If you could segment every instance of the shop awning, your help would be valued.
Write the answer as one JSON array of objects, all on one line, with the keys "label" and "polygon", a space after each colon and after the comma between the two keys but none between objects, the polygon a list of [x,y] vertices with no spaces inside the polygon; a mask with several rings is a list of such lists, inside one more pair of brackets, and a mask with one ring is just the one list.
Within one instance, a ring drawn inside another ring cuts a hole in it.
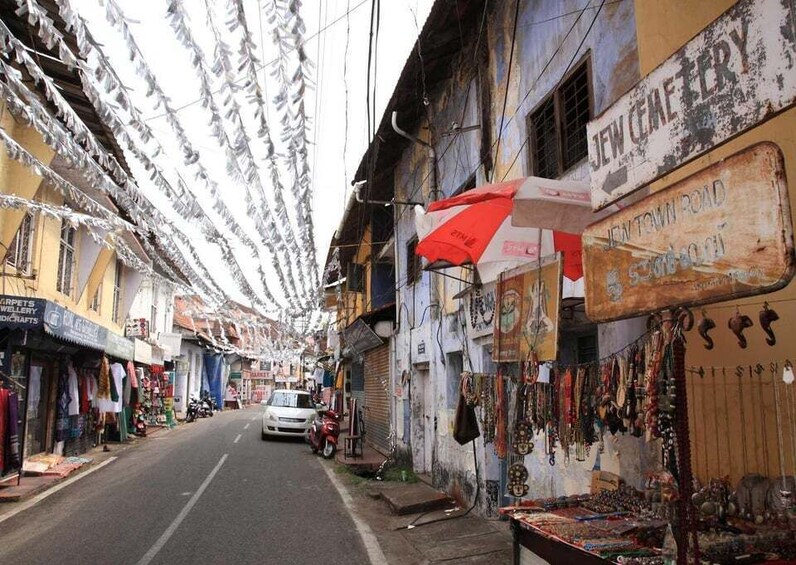
[{"label": "shop awning", "polygon": [[152,346],[140,339],[134,339],[134,361],[146,365],[152,365]]},{"label": "shop awning", "polygon": [[47,301],[45,308],[43,326],[45,332],[64,341],[105,352],[108,341],[108,329],[85,318],[55,303]]},{"label": "shop awning", "polygon": [[107,345],[105,351],[109,356],[111,356],[128,361],[132,361],[134,358],[134,344],[132,340],[116,334],[112,332],[108,332]]}]

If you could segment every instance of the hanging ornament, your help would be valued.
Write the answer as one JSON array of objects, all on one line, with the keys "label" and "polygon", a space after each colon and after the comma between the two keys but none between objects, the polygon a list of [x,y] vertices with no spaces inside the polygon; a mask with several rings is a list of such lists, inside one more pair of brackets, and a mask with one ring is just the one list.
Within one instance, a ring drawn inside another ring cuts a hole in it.
[{"label": "hanging ornament", "polygon": [[713,339],[707,334],[716,327],[715,321],[708,317],[706,312],[703,308],[702,313],[702,318],[698,324],[698,332],[705,342],[704,347],[708,350],[713,349],[714,345]]},{"label": "hanging ornament", "polygon": [[728,326],[737,337],[739,346],[744,349],[747,347],[747,340],[743,334],[744,330],[754,325],[750,317],[745,315],[742,315],[737,308],[736,311],[732,318],[728,322]]},{"label": "hanging ornament", "polygon": [[764,302],[763,308],[759,314],[759,320],[763,331],[767,334],[766,343],[770,346],[774,346],[776,343],[776,337],[772,328],[771,329],[771,324],[775,321],[779,320],[779,316],[776,311],[770,308],[767,302]]},{"label": "hanging ornament", "polygon": [[794,382],[794,376],[793,367],[790,361],[786,361],[784,366],[782,379],[784,383],[789,385]]}]

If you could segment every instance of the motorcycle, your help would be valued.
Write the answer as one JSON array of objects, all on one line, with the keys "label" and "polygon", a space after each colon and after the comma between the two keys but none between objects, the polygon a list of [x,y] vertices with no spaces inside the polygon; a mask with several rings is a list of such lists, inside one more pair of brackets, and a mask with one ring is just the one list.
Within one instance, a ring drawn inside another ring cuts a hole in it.
[{"label": "motorcycle", "polygon": [[210,404],[207,399],[199,400],[192,396],[187,407],[185,420],[190,423],[194,421],[199,417],[213,417],[213,411]]},{"label": "motorcycle", "polygon": [[320,410],[309,430],[308,435],[308,439],[312,452],[316,453],[320,452],[324,458],[329,459],[333,458],[336,451],[340,432],[340,427],[339,423],[340,417],[336,412],[330,409],[326,410]]},{"label": "motorcycle", "polygon": [[206,415],[213,416],[214,412],[218,410],[218,407],[216,403],[214,398],[208,394],[206,394],[202,399],[203,406],[207,413]]}]

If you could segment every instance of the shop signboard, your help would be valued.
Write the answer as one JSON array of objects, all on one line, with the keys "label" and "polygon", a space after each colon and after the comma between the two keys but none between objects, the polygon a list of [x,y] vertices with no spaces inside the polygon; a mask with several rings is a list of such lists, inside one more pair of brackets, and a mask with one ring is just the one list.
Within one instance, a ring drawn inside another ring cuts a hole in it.
[{"label": "shop signboard", "polygon": [[99,350],[104,351],[107,344],[108,329],[97,324],[55,303],[47,301],[44,313],[44,328],[47,333],[56,337],[72,343]]},{"label": "shop signboard", "polygon": [[0,327],[12,329],[33,329],[41,327],[46,304],[46,299],[30,298],[7,295],[0,295]]},{"label": "shop signboard", "polygon": [[493,349],[493,360],[497,362],[515,362],[528,359],[533,351],[540,361],[557,359],[559,316],[562,280],[562,263],[560,253],[501,274],[497,284],[497,317],[494,328]]},{"label": "shop signboard", "polygon": [[105,350],[107,354],[124,360],[131,361],[134,359],[134,354],[135,348],[132,340],[123,337],[112,332],[108,332],[107,337],[107,344]]},{"label": "shop signboard", "polygon": [[466,296],[466,311],[468,334],[472,337],[480,337],[492,335],[493,331],[493,324],[495,315],[497,287],[495,282],[491,282],[486,284],[474,286]]},{"label": "shop signboard", "polygon": [[149,321],[145,318],[137,318],[133,319],[127,319],[125,326],[125,335],[128,337],[137,337],[145,339],[149,336]]},{"label": "shop signboard", "polygon": [[796,104],[796,0],[741,0],[699,33],[587,126],[591,175],[592,208],[601,209],[786,109]]},{"label": "shop signboard", "polygon": [[613,215],[588,227],[583,235],[586,301],[587,315],[594,321],[602,322],[630,317],[677,306],[692,306],[768,292],[785,286],[794,275],[793,235],[782,153],[774,143],[764,142],[750,147],[632,205]]}]

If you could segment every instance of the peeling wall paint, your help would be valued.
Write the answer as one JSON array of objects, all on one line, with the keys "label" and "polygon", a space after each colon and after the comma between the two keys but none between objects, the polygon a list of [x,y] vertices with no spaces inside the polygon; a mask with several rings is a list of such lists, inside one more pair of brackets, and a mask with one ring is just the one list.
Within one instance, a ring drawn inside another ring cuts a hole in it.
[{"label": "peeling wall paint", "polygon": [[[411,410],[410,433],[397,434],[399,447],[411,452],[415,470],[431,470],[434,484],[468,508],[478,492],[477,513],[494,518],[503,499],[500,489],[501,465],[491,444],[485,446],[481,437],[475,441],[478,489],[472,443],[461,447],[452,436],[457,389],[451,385],[446,356],[462,352],[466,371],[494,372],[491,356],[491,336],[475,338],[462,329],[465,302],[451,297],[464,288],[461,283],[425,272],[416,284],[406,286],[407,242],[415,236],[414,211],[409,207],[396,210],[396,279],[399,323],[396,328],[394,371],[397,379],[406,370],[411,376]],[[473,51],[477,37],[463,37],[466,52],[453,64],[453,76],[429,95],[431,123],[424,123],[411,132],[423,139],[433,139],[437,151],[440,198],[450,196],[474,175],[475,186],[489,183],[484,166],[480,166],[483,136],[496,140],[507,75],[514,3],[490,3],[483,36],[488,54],[488,98],[480,92]],[[545,98],[559,80],[589,24],[595,9],[587,10],[566,43],[537,83],[540,72],[578,15],[561,16],[584,8],[582,3],[571,0],[522,1],[506,115],[518,114],[503,132],[495,182],[499,181],[526,139],[526,114]],[[596,110],[606,106],[638,80],[633,3],[629,1],[605,7],[581,52],[591,49]],[[565,463],[563,455],[554,469],[541,454],[544,441],[536,438],[537,450],[526,459],[531,477],[531,495],[575,493],[588,490],[596,445],[587,461]],[[430,192],[428,155],[424,147],[409,144],[394,171],[396,199],[428,200]],[[628,474],[633,482],[640,482],[642,464],[655,449],[634,438],[607,439],[602,461],[603,468]],[[639,335],[633,323],[612,324],[601,338],[601,349],[616,350]],[[588,179],[589,169],[585,159],[567,172],[567,179]],[[508,178],[527,175],[527,160],[523,153]],[[449,135],[455,126],[480,125],[480,129]],[[418,341],[425,342],[425,354],[418,354]],[[519,108],[518,103],[529,89],[530,93]],[[402,439],[410,436],[410,446]],[[482,123],[485,114],[489,123]]]}]

